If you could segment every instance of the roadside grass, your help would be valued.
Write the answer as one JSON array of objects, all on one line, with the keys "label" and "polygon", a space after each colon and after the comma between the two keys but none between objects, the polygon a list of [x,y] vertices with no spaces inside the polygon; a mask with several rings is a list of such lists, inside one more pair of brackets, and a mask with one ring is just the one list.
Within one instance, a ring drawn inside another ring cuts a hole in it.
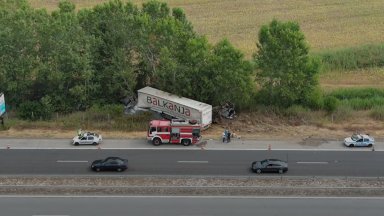
[{"label": "roadside grass", "polygon": [[384,106],[376,106],[371,110],[370,114],[371,118],[374,118],[372,119],[383,121],[384,119]]},{"label": "roadside grass", "polygon": [[98,130],[121,131],[131,132],[134,131],[143,131],[147,129],[149,120],[153,117],[151,113],[143,113],[136,115],[125,115],[122,113],[117,116],[109,116],[99,112],[88,111],[86,112],[76,112],[71,114],[63,115],[55,114],[51,120],[47,121],[30,121],[22,120],[12,115],[6,119],[6,123],[8,128],[20,129],[48,129],[71,130],[75,130],[81,128],[89,130]]},{"label": "roadside grass", "polygon": [[[211,42],[215,43],[224,38],[228,38],[236,47],[243,51],[249,59],[254,51],[255,52],[259,29],[263,25],[267,24],[274,18],[285,21],[297,21],[304,33],[313,51],[317,51],[327,49],[361,46],[367,44],[382,44],[384,41],[382,34],[384,31],[384,24],[382,21],[384,18],[384,5],[382,0],[367,0],[363,1],[347,0],[342,1],[336,0],[293,0],[289,1],[273,0],[239,0],[235,1],[231,0],[164,0],[171,8],[176,7],[182,8],[198,33],[206,35]],[[59,0],[29,0],[30,4],[36,8],[45,8],[49,11],[56,10]],[[109,1],[107,0],[72,0],[78,9],[91,7]],[[142,4],[145,0],[133,0],[132,2],[138,5]]]}]

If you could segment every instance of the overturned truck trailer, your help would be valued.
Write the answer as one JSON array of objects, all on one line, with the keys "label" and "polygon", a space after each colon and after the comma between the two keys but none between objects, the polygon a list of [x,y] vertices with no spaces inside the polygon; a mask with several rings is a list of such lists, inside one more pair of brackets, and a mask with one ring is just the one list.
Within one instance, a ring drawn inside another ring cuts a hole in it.
[{"label": "overturned truck trailer", "polygon": [[138,102],[137,106],[141,108],[148,108],[154,111],[168,115],[176,118],[190,120],[200,124],[203,129],[207,128],[211,125],[212,121],[212,106],[204,103],[169,93],[150,87],[146,87],[138,90]]}]

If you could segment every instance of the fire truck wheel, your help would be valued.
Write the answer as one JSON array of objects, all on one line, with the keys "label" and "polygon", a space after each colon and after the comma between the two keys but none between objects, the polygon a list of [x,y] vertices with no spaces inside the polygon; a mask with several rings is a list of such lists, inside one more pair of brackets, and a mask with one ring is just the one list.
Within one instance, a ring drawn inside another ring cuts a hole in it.
[{"label": "fire truck wheel", "polygon": [[183,138],[182,143],[184,146],[189,146],[191,143],[192,142],[188,139],[184,139]]},{"label": "fire truck wheel", "polygon": [[161,138],[154,138],[152,141],[153,145],[158,146],[162,144],[161,140],[159,139]]}]

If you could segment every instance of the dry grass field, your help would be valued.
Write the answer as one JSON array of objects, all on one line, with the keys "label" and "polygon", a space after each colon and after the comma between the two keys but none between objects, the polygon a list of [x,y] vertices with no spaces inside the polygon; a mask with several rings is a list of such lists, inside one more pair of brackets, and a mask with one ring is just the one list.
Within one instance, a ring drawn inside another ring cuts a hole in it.
[{"label": "dry grass field", "polygon": [[[256,45],[257,35],[261,25],[269,23],[274,18],[281,20],[293,20],[298,22],[303,30],[310,45],[314,51],[318,50],[357,46],[364,44],[380,43],[384,42],[384,38],[382,34],[384,31],[384,5],[383,0],[287,0],[177,0],[163,0],[163,2],[167,2],[170,7],[178,7],[183,8],[196,30],[200,33],[206,35],[211,42],[216,42],[225,37],[229,39],[233,44],[244,52],[248,58],[256,49]],[[51,11],[57,8],[59,0],[28,0],[34,8],[46,8]],[[71,0],[79,8],[91,7],[109,0]],[[136,4],[140,5],[145,0],[131,0]]]},{"label": "dry grass field", "polygon": [[380,88],[384,88],[384,68],[370,68],[366,69],[345,72],[345,71],[340,72],[336,71],[328,72],[330,73],[325,73],[320,75],[320,82],[321,86],[324,91],[330,91],[334,90],[338,88],[349,88],[354,87],[363,88],[367,87]]}]

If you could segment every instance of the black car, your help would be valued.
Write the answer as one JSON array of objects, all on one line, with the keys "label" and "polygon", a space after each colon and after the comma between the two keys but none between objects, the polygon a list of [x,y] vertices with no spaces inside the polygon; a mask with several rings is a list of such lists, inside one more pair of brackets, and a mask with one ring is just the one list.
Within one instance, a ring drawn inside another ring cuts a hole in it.
[{"label": "black car", "polygon": [[107,157],[106,159],[102,160],[96,160],[92,163],[91,168],[93,170],[97,172],[102,171],[116,171],[120,172],[126,170],[128,167],[128,160],[120,158],[121,157]]},{"label": "black car", "polygon": [[257,173],[268,172],[277,172],[281,174],[288,171],[288,163],[284,161],[276,159],[264,159],[266,160],[258,161],[254,161],[251,166],[252,171]]}]

